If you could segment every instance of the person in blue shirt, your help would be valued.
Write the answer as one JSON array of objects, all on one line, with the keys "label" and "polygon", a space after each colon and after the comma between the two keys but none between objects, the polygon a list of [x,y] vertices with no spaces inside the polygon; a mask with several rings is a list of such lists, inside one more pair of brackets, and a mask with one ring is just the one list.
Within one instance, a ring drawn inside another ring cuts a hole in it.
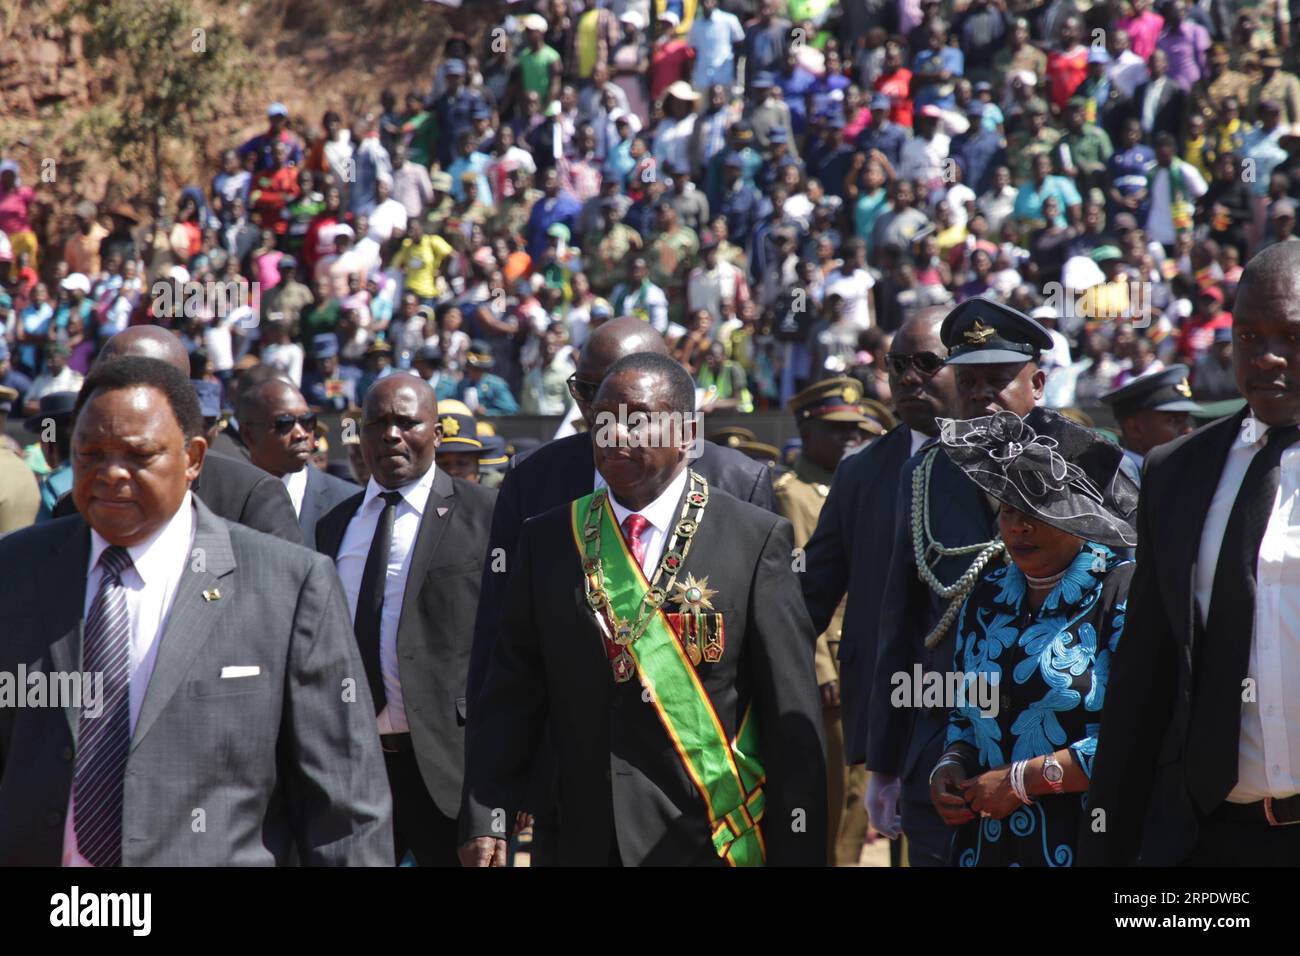
[{"label": "person in blue shirt", "polygon": [[845,199],[845,186],[844,181],[851,168],[855,152],[851,146],[843,142],[843,131],[845,124],[842,108],[835,108],[827,118],[824,147],[817,155],[816,161],[809,160],[809,172],[819,180],[826,192],[841,199]]},{"label": "person in blue shirt", "polygon": [[1143,222],[1147,211],[1148,171],[1155,163],[1155,154],[1152,148],[1142,142],[1143,134],[1139,120],[1134,116],[1125,121],[1121,129],[1121,149],[1111,156],[1107,164],[1107,181],[1108,215],[1112,217],[1122,213],[1130,213]]},{"label": "person in blue shirt", "polygon": [[496,366],[488,343],[476,339],[466,356],[464,374],[455,396],[476,413],[488,416],[513,415],[518,413],[518,403],[505,380],[489,371]]},{"label": "person in blue shirt", "polygon": [[312,337],[313,369],[304,374],[302,392],[309,405],[315,408],[332,410],[341,412],[359,405],[357,392],[361,371],[357,367],[340,364],[338,339],[333,332],[325,332]]},{"label": "person in blue shirt", "polygon": [[936,105],[947,110],[954,105],[954,80],[964,75],[964,56],[961,50],[947,45],[948,31],[943,22],[931,23],[927,37],[929,47],[918,52],[913,60],[912,69],[913,73],[912,88],[915,92],[914,103],[916,108],[927,105]]},{"label": "person in blue shirt", "polygon": [[967,105],[966,114],[971,123],[970,130],[952,139],[949,156],[961,167],[964,182],[980,196],[992,186],[994,170],[999,166],[1009,164],[1003,136],[995,130],[989,130],[981,124],[986,105],[978,100],[973,100]]},{"label": "person in blue shirt", "polygon": [[487,174],[487,170],[492,161],[490,156],[476,149],[473,131],[468,129],[459,132],[457,142],[457,157],[451,164],[447,171],[452,178],[452,196],[458,202],[463,202],[465,198],[463,177],[466,172],[476,173],[477,191],[477,198],[487,206],[494,206],[495,202]]},{"label": "person in blue shirt", "polygon": [[1013,213],[1016,219],[1032,222],[1042,220],[1044,201],[1050,197],[1057,199],[1057,212],[1051,225],[1064,227],[1081,220],[1081,198],[1073,182],[1066,177],[1050,174],[1052,159],[1048,153],[1040,153],[1033,158],[1031,181],[1021,186],[1016,198]]},{"label": "person in blue shirt", "polygon": [[24,422],[24,430],[39,437],[41,452],[50,470],[40,481],[40,505],[35,521],[40,522],[52,519],[55,505],[62,496],[70,491],[73,480],[70,449],[73,414],[77,392],[54,392],[40,398],[39,411]]},{"label": "person in blue shirt", "polygon": [[13,367],[9,347],[4,338],[0,336],[0,387],[6,387],[14,390],[17,394],[16,403],[21,407],[27,391],[31,387],[32,379]]},{"label": "person in blue shirt", "polygon": [[572,235],[576,228],[577,218],[581,210],[581,203],[570,193],[562,190],[559,172],[554,167],[545,171],[542,180],[543,197],[534,204],[524,231],[529,254],[535,262],[540,262],[544,257],[549,244],[548,232],[553,225],[560,222],[567,227]]},{"label": "person in blue shirt", "polygon": [[756,188],[745,183],[743,179],[744,159],[739,152],[730,152],[723,162],[725,184],[714,212],[727,216],[728,235],[732,242],[743,249],[747,249],[754,229],[758,221],[763,198]]},{"label": "person in blue shirt", "polygon": [[869,124],[858,134],[855,145],[860,151],[868,153],[875,150],[883,154],[893,168],[897,168],[903,147],[911,135],[907,129],[889,119],[891,101],[889,96],[879,92],[871,98],[870,105],[872,113]]},{"label": "person in blue shirt", "polygon": [[238,152],[241,159],[252,152],[258,156],[257,170],[271,169],[275,165],[274,148],[276,142],[284,142],[288,149],[288,154],[284,161],[286,165],[300,166],[304,158],[301,143],[287,128],[289,114],[287,107],[283,103],[275,102],[268,107],[268,130],[251,138],[239,147]]},{"label": "person in blue shirt", "polygon": [[786,51],[783,67],[774,77],[776,85],[781,89],[783,98],[790,110],[793,128],[796,135],[804,134],[807,124],[808,113],[806,98],[817,85],[817,78],[811,73],[799,66],[797,51],[792,48]]},{"label": "person in blue shirt", "polygon": [[437,152],[439,165],[445,169],[455,160],[455,149],[461,133],[472,130],[475,107],[486,103],[482,96],[465,85],[467,69],[464,60],[454,59],[446,63],[444,69],[447,85],[446,91],[430,105],[438,124]]}]

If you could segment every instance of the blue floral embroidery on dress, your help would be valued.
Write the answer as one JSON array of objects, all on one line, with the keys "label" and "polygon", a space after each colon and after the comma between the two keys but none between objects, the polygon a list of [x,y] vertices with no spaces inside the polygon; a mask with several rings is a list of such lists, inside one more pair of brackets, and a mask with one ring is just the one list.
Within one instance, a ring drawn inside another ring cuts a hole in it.
[{"label": "blue floral embroidery on dress", "polygon": [[[1122,590],[1110,606],[1099,605],[1109,573],[1130,562],[1102,545],[1090,543],[1083,548],[1033,617],[1026,617],[1024,606],[1027,590],[1023,574],[1013,563],[989,572],[977,584],[959,613],[953,667],[964,674],[1002,680],[1009,673],[1013,683],[1001,689],[998,713],[985,713],[973,704],[950,712],[947,744],[962,741],[978,751],[979,772],[1002,767],[1010,760],[1028,759],[1069,747],[1086,775],[1091,773],[1110,663],[1125,622],[1126,606]],[[1077,836],[1087,804],[1087,794],[1046,795],[1014,811],[1002,824],[987,818],[967,823],[958,832],[955,842],[957,863],[962,866],[1026,865],[1068,866],[1073,863]]]}]

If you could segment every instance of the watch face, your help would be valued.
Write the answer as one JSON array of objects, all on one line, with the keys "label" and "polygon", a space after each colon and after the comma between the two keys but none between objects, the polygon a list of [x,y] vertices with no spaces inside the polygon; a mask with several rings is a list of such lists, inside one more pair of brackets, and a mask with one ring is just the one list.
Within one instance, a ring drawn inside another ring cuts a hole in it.
[{"label": "watch face", "polygon": [[1060,782],[1063,778],[1063,768],[1060,763],[1053,759],[1044,762],[1043,775],[1044,779],[1052,783]]}]

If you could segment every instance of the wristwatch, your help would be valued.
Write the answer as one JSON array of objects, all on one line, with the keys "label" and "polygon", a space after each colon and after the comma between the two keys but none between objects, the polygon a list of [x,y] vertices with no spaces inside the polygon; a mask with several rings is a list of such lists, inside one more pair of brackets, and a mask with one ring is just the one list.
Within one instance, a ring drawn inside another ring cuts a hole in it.
[{"label": "wristwatch", "polygon": [[1063,793],[1064,768],[1054,755],[1050,754],[1045,756],[1042,771],[1043,779],[1053,793],[1058,794]]}]

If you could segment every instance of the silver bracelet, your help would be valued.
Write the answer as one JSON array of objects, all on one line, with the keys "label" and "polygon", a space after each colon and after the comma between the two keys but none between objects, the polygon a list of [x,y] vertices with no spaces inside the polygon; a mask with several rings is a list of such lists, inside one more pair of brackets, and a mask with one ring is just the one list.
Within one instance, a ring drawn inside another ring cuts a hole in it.
[{"label": "silver bracelet", "polygon": [[1012,763],[1010,773],[1010,784],[1017,798],[1024,804],[1029,804],[1033,803],[1026,791],[1024,781],[1024,776],[1028,761],[1020,760]]},{"label": "silver bracelet", "polygon": [[932,787],[934,777],[941,768],[947,765],[955,765],[960,767],[965,770],[964,762],[954,755],[945,754],[933,769],[929,777],[929,783]]}]

